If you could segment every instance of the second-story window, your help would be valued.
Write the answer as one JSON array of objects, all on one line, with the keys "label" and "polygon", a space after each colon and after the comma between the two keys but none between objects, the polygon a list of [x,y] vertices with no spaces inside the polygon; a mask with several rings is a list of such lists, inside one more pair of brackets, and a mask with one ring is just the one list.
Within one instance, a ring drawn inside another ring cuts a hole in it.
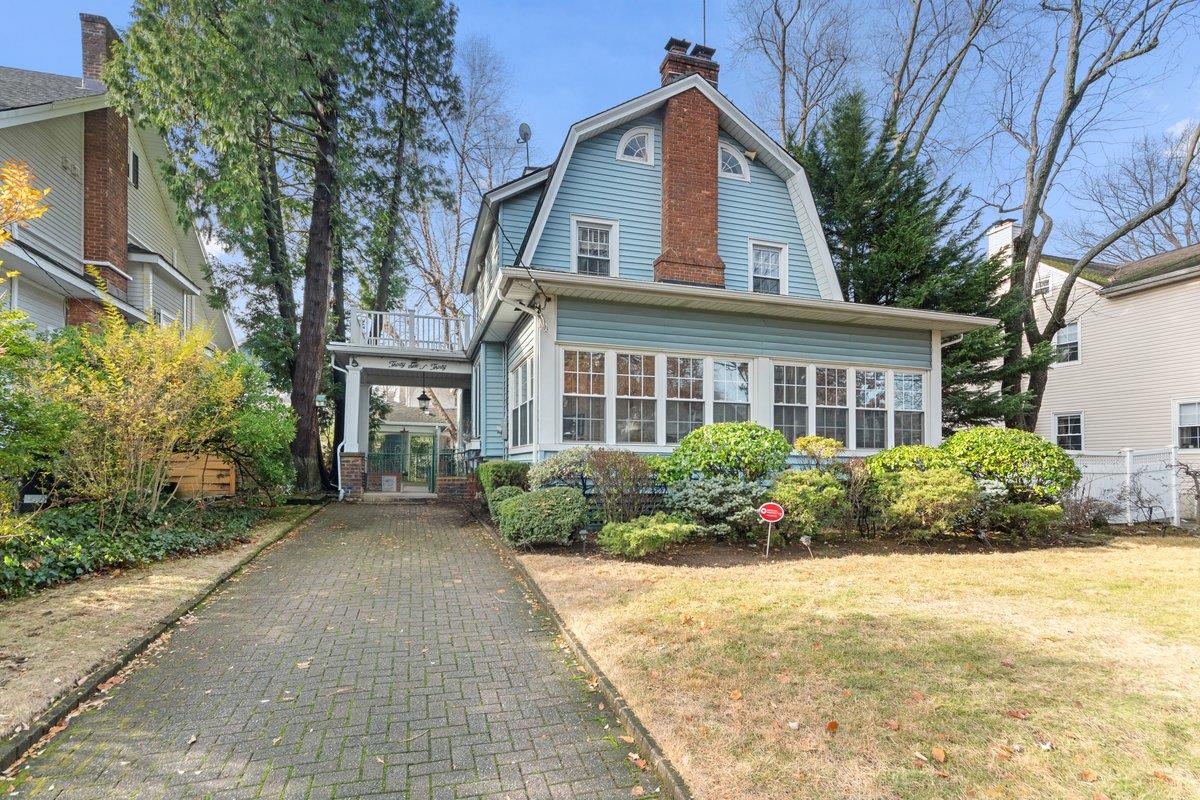
[{"label": "second-story window", "polygon": [[628,130],[619,141],[617,152],[617,159],[641,164],[654,165],[654,140],[653,129],[645,126]]},{"label": "second-story window", "polygon": [[1080,358],[1080,329],[1079,322],[1075,321],[1066,325],[1054,335],[1053,343],[1058,362],[1065,363],[1078,362]]},{"label": "second-story window", "polygon": [[1033,285],[1033,295],[1037,296],[1049,294],[1050,288],[1050,280],[1048,276],[1037,276]]},{"label": "second-story window", "polygon": [[778,295],[783,292],[782,275],[785,268],[783,247],[751,242],[751,276],[753,292]]},{"label": "second-story window", "polygon": [[584,218],[576,218],[573,222],[573,265],[576,273],[605,276],[617,276],[616,256],[618,248],[616,222]]},{"label": "second-story window", "polygon": [[748,181],[749,177],[748,165],[743,155],[729,145],[723,144],[719,146],[718,168],[720,176]]}]

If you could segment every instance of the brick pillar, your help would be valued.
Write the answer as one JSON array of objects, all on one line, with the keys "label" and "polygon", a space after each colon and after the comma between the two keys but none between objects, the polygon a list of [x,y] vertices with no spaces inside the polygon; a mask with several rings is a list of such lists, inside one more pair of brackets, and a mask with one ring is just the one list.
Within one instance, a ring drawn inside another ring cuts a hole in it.
[{"label": "brick pillar", "polygon": [[344,499],[348,501],[356,501],[361,499],[364,492],[366,476],[365,472],[366,460],[365,454],[360,452],[352,453],[343,452],[340,457],[341,471],[341,483],[344,494]]},{"label": "brick pillar", "polygon": [[[127,121],[111,107],[87,111],[84,116],[84,239],[83,260],[96,266],[110,293],[122,299],[127,298],[128,280],[122,273],[127,269],[128,217],[128,187],[127,178],[129,141]],[[84,81],[99,81],[102,69],[112,47],[120,38],[105,18],[81,13]]]}]

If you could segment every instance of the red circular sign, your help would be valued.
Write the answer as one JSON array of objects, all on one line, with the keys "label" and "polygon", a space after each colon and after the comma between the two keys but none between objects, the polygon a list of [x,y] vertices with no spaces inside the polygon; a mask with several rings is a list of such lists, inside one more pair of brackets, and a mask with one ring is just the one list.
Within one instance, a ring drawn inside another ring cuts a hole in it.
[{"label": "red circular sign", "polygon": [[762,521],[772,523],[781,521],[784,516],[784,508],[779,504],[775,502],[766,502],[757,509],[757,513]]}]

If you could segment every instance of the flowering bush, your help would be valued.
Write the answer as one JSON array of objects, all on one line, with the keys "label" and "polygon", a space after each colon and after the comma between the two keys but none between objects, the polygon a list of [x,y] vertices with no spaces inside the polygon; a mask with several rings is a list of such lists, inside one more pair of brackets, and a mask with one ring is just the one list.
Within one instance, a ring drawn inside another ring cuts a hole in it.
[{"label": "flowering bush", "polygon": [[687,435],[672,454],[668,465],[660,470],[660,476],[667,484],[698,474],[704,478],[721,477],[734,477],[749,481],[755,481],[770,477],[785,467],[791,447],[782,434],[752,422],[719,423],[702,426]]}]

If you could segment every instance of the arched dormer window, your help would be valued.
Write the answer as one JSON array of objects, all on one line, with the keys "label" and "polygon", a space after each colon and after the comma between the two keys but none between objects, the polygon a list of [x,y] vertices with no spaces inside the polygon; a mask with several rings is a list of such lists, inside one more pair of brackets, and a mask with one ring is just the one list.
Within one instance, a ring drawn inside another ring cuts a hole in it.
[{"label": "arched dormer window", "polygon": [[617,160],[632,162],[652,166],[654,162],[654,130],[650,127],[637,127],[629,130],[620,139],[617,150]]},{"label": "arched dormer window", "polygon": [[749,177],[748,163],[744,155],[729,145],[721,144],[719,148],[719,157],[718,164],[719,174],[724,177],[748,181]]}]

